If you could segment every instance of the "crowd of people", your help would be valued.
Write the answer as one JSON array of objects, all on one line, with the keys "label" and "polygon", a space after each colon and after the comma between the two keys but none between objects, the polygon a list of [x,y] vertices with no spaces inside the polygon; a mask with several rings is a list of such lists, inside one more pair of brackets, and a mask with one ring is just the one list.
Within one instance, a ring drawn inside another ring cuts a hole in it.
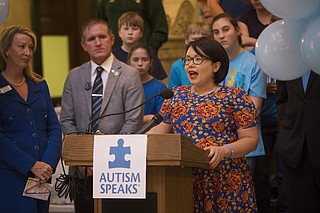
[{"label": "crowd of people", "polygon": [[[312,71],[297,79],[290,81],[279,81],[268,76],[259,68],[254,52],[258,36],[276,17],[264,8],[259,0],[251,0],[245,5],[241,1],[215,0],[198,0],[204,16],[203,22],[196,22],[189,25],[185,33],[185,53],[172,64],[169,78],[157,55],[159,48],[168,38],[168,27],[162,1],[101,1],[98,6],[98,17],[90,19],[83,25],[81,33],[81,45],[91,60],[70,70],[65,82],[61,102],[60,122],[54,110],[46,81],[33,70],[31,61],[37,46],[36,36],[30,29],[20,26],[9,26],[0,33],[0,149],[0,184],[2,188],[0,210],[4,212],[25,212],[40,213],[48,212],[49,200],[31,198],[25,195],[25,187],[30,177],[39,188],[50,181],[61,155],[62,135],[95,133],[116,134],[134,134],[159,113],[164,120],[146,133],[157,134],[178,133],[191,139],[194,145],[207,151],[208,155],[209,169],[193,169],[193,212],[271,212],[270,170],[273,154],[276,150],[276,173],[278,185],[276,212],[317,212],[320,195],[320,149],[317,136],[320,118],[317,112],[320,102],[320,76]],[[94,213],[94,204],[92,196],[93,178],[93,168],[71,166],[69,173],[83,186],[75,195],[75,213]],[[173,97],[165,100],[159,96],[142,107],[131,110],[135,106],[163,91],[168,87],[173,90]],[[129,113],[116,114],[110,122],[102,116],[121,111]],[[168,86],[161,81],[168,78]],[[7,205],[14,200],[16,205]]]}]

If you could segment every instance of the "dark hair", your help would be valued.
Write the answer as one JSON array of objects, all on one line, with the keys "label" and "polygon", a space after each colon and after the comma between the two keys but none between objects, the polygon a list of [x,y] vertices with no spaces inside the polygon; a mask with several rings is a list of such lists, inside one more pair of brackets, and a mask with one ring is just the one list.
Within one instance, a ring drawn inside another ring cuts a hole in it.
[{"label": "dark hair", "polygon": [[82,25],[81,32],[81,40],[83,41],[85,40],[85,36],[84,33],[87,28],[89,28],[94,25],[98,24],[102,24],[106,26],[108,31],[108,34],[111,35],[112,35],[112,30],[110,26],[105,20],[98,18],[92,18],[88,20]]},{"label": "dark hair", "polygon": [[[150,59],[150,60],[152,64],[153,59],[152,55],[152,51],[150,47],[147,43],[143,42],[136,42],[138,43],[134,43],[130,48],[128,54],[127,63],[130,64],[130,60],[134,51],[140,48],[145,50]],[[153,72],[153,68],[154,66],[152,65],[149,71],[148,71],[150,75],[154,76],[152,75],[154,74]]]},{"label": "dark hair", "polygon": [[226,13],[222,13],[214,17],[211,25],[211,28],[213,24],[218,20],[224,18],[228,19],[231,24],[235,29],[236,31],[240,32],[240,35],[238,35],[238,42],[241,47],[242,45],[242,41],[241,36],[240,27],[237,20],[229,13],[225,12]]},{"label": "dark hair", "polygon": [[229,59],[227,54],[225,50],[221,44],[212,38],[210,37],[203,37],[199,39],[198,39],[187,44],[186,50],[185,53],[187,52],[190,47],[192,47],[195,52],[200,56],[204,57],[210,60],[215,63],[219,61],[221,65],[219,69],[215,74],[213,78],[215,83],[218,84],[224,80],[228,72],[229,66]]}]

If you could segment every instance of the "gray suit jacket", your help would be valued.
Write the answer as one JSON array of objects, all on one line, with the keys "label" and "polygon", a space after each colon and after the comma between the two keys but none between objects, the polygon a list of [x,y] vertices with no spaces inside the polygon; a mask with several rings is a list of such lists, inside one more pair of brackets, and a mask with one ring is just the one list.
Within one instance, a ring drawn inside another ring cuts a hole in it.
[{"label": "gray suit jacket", "polygon": [[[64,87],[61,105],[61,112],[60,119],[62,130],[64,134],[83,134],[91,121],[92,102],[91,99],[92,90],[91,83],[91,65],[89,61],[71,70],[68,75]],[[126,111],[131,109],[140,104],[144,101],[144,94],[142,85],[138,71],[115,58],[112,64],[104,94],[101,110],[101,115],[103,115]],[[103,133],[109,134],[130,133],[134,133],[141,128],[143,117],[143,107],[124,114],[104,117],[99,120],[99,130]]]}]

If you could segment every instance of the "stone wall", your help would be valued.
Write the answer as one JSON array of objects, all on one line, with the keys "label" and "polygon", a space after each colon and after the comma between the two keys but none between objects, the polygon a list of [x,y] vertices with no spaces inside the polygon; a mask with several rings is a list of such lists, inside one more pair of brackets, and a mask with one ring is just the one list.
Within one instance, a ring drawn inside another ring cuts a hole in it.
[{"label": "stone wall", "polygon": [[[183,56],[185,49],[185,33],[187,26],[193,22],[201,20],[199,13],[199,6],[196,0],[163,0],[165,11],[167,15],[168,24],[169,28],[169,36],[168,40],[160,49],[158,54],[161,61],[169,77],[169,75],[171,64],[179,58]],[[162,81],[166,84],[168,81],[168,77]]]}]

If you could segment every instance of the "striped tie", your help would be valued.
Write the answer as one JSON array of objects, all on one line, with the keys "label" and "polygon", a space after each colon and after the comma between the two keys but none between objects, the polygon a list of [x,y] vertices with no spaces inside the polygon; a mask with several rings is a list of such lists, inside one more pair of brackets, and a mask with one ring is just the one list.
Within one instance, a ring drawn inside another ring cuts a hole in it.
[{"label": "striped tie", "polygon": [[102,102],[103,98],[102,93],[103,95],[103,84],[101,76],[102,71],[105,70],[100,66],[96,68],[97,75],[93,85],[92,94],[92,120],[98,119],[98,120],[93,122],[91,126],[91,132],[95,132],[98,130],[99,126],[99,119]]}]

